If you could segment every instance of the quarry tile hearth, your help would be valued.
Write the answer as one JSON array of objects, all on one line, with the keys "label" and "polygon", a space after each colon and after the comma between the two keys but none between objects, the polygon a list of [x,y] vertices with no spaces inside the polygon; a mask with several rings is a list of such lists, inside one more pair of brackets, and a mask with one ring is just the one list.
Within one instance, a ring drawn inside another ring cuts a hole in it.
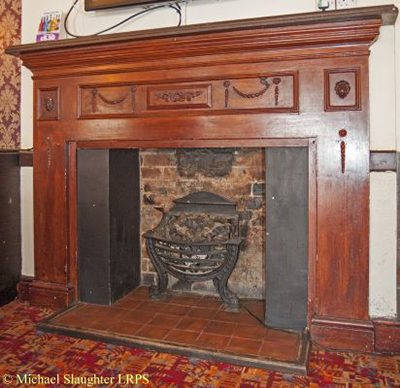
[{"label": "quarry tile hearth", "polygon": [[223,303],[217,298],[204,295],[169,292],[157,301],[150,298],[148,287],[141,286],[112,306],[101,306],[82,303],[78,303],[66,310],[53,316],[39,324],[39,328],[84,338],[100,339],[107,342],[118,343],[205,358],[225,360],[232,363],[305,374],[309,348],[309,342],[301,332],[270,329],[261,324],[263,317],[263,300],[242,300],[242,306],[239,312],[225,311]]}]

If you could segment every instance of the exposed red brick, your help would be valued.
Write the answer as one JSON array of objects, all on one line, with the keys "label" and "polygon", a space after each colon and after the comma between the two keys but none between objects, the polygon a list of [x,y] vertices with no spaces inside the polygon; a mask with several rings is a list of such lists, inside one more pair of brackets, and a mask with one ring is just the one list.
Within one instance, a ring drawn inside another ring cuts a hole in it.
[{"label": "exposed red brick", "polygon": [[[245,243],[240,253],[239,260],[230,280],[230,287],[241,296],[256,297],[262,296],[264,292],[262,288],[264,283],[262,278],[265,273],[263,259],[265,244],[265,202],[264,195],[259,195],[256,204],[252,191],[252,187],[263,187],[265,180],[265,172],[264,153],[263,149],[242,149],[235,151],[231,172],[225,176],[211,177],[197,173],[192,177],[186,176],[182,177],[178,174],[175,155],[173,150],[163,150],[151,149],[141,153],[143,160],[141,189],[142,189],[141,233],[156,227],[161,220],[163,214],[155,209],[160,206],[167,212],[173,205],[173,200],[184,196],[192,192],[203,190],[211,191],[238,203],[237,208],[244,216],[240,223]],[[142,244],[142,259],[146,258],[142,275],[142,279],[148,283],[151,279],[151,274],[155,275],[155,271],[148,257],[145,244]],[[194,283],[192,289],[201,292],[214,292],[212,282]],[[144,201],[144,194],[153,201]]]},{"label": "exposed red brick", "polygon": [[159,168],[151,167],[143,167],[141,170],[143,179],[144,178],[160,178],[162,174],[161,170]]},{"label": "exposed red brick", "polygon": [[145,167],[150,166],[172,166],[176,165],[176,159],[173,155],[158,153],[154,154],[148,154],[142,155],[143,159],[143,164]]}]

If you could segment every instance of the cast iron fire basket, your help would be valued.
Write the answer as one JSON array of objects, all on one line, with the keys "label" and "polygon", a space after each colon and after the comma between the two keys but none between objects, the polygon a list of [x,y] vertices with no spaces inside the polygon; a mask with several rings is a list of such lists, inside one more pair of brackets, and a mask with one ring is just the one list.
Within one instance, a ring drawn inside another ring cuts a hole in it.
[{"label": "cast iron fire basket", "polygon": [[145,233],[147,249],[151,260],[158,274],[157,285],[150,287],[150,293],[152,297],[157,297],[166,289],[168,281],[168,273],[179,279],[190,283],[208,280],[212,280],[215,287],[224,303],[231,309],[236,309],[240,306],[237,296],[228,289],[227,283],[238,259],[240,246],[238,213],[236,209],[236,203],[210,192],[201,191],[193,193],[187,196],[173,201],[175,205],[163,217],[160,223],[156,228]]}]

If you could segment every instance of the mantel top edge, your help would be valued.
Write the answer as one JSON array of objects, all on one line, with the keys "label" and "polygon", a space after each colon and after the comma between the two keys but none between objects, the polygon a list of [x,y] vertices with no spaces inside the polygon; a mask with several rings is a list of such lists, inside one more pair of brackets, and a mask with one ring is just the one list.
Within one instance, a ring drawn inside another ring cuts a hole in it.
[{"label": "mantel top edge", "polygon": [[70,49],[86,47],[95,47],[100,45],[163,38],[185,37],[211,33],[219,33],[239,31],[307,25],[326,23],[336,23],[360,20],[376,19],[378,18],[382,20],[382,25],[394,25],[398,14],[398,8],[394,5],[364,7],[324,12],[314,12],[235,20],[219,22],[197,24],[175,27],[160,28],[128,32],[93,36],[81,38],[65,39],[57,41],[26,44],[11,46],[4,51],[8,54],[20,57],[26,54],[37,53],[44,51],[62,49]]}]

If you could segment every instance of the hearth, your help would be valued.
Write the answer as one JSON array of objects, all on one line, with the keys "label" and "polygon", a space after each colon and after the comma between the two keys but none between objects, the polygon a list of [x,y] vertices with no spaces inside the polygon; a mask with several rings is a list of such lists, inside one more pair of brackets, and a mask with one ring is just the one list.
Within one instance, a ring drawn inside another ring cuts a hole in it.
[{"label": "hearth", "polygon": [[166,290],[167,297],[156,301],[150,297],[148,287],[139,287],[112,306],[102,306],[82,303],[78,303],[40,323],[39,328],[46,331],[137,347],[142,347],[159,351],[248,366],[302,374],[306,373],[310,346],[307,334],[300,331],[269,329],[259,323],[263,316],[263,302],[256,300],[242,300],[243,307],[238,311],[225,311],[223,304],[218,298],[191,293],[185,293]]},{"label": "hearth", "polygon": [[230,309],[238,309],[239,303],[237,296],[228,289],[227,283],[238,259],[241,240],[239,236],[239,216],[236,210],[236,204],[216,194],[204,191],[194,193],[173,201],[175,204],[169,212],[164,215],[160,223],[156,228],[145,233],[148,252],[154,266],[158,274],[158,284],[150,288],[151,296],[156,297],[165,291],[168,283],[168,273],[185,282],[191,283],[199,281],[212,280],[221,298]]}]

